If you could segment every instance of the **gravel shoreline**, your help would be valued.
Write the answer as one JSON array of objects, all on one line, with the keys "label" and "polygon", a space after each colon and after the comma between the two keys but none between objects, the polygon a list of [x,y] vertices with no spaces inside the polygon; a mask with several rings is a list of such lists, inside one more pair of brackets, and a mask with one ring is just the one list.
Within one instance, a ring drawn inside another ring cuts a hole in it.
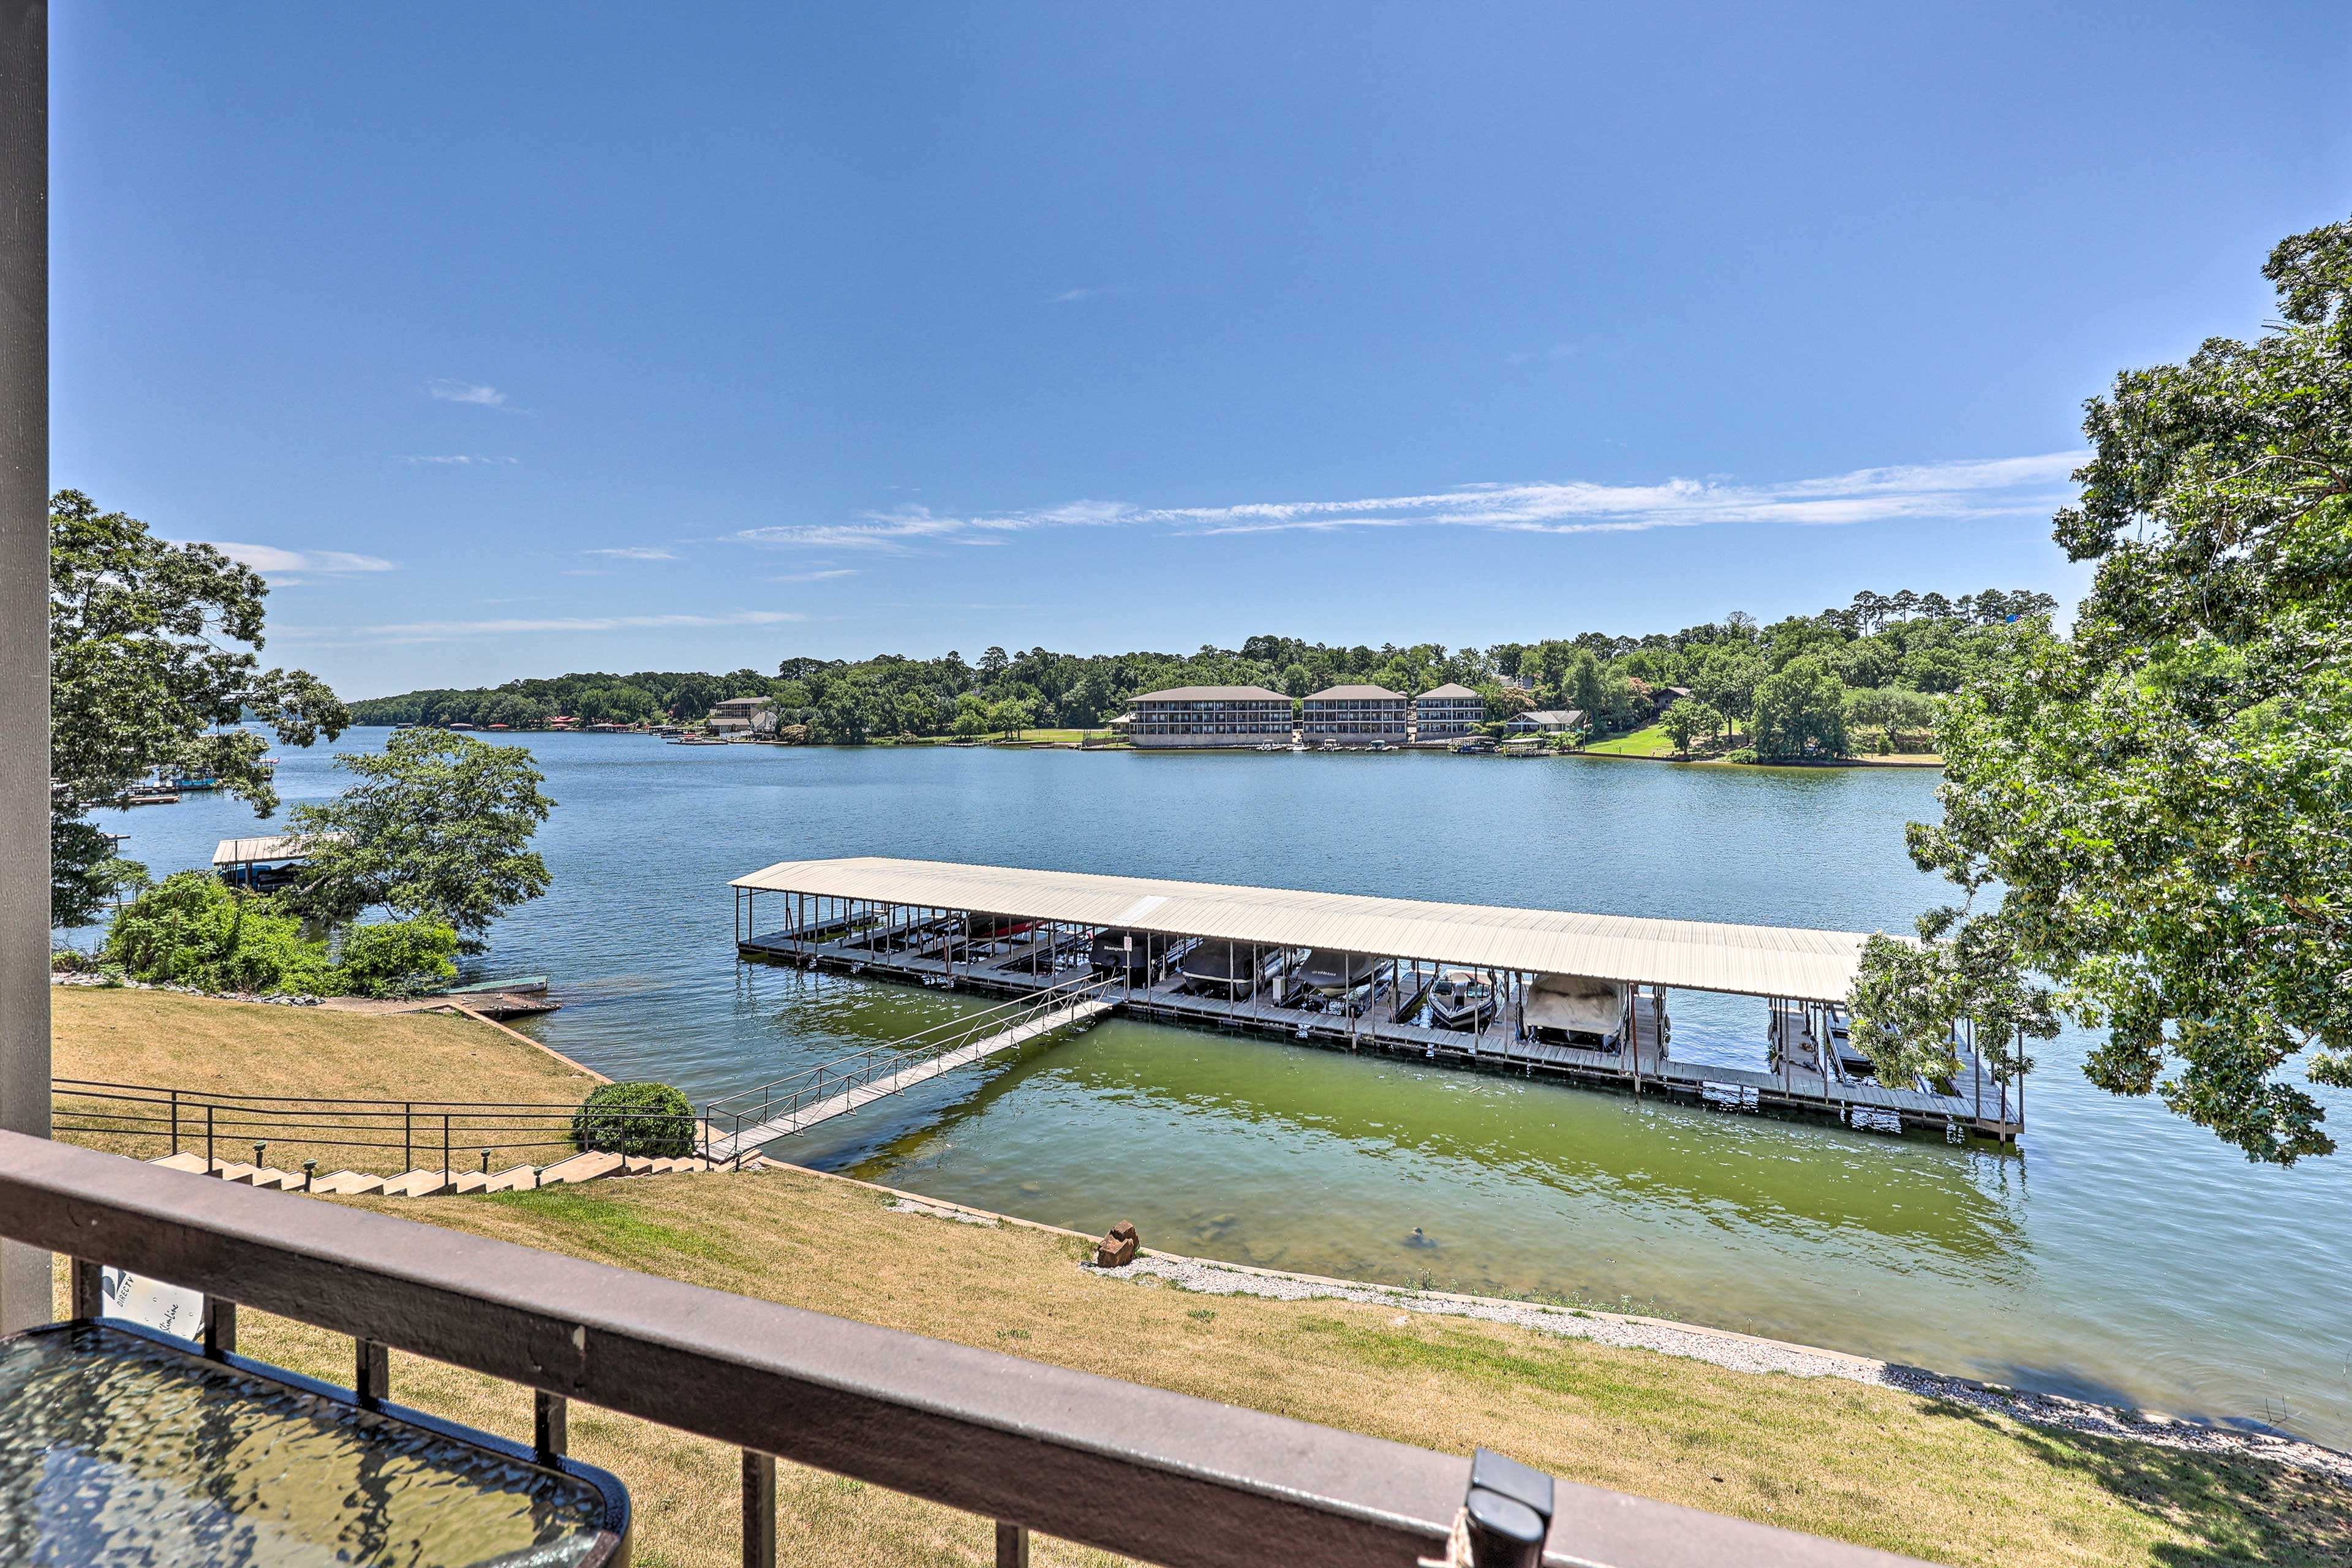
[{"label": "gravel shoreline", "polygon": [[1255,1296],[1286,1300],[1340,1300],[1413,1312],[1496,1321],[1612,1345],[1683,1356],[1742,1373],[1835,1377],[1971,1406],[2032,1425],[2097,1436],[2136,1440],[2218,1458],[2266,1460],[2319,1473],[2352,1487],[2352,1456],[2300,1440],[2015,1390],[1850,1354],[1664,1321],[1585,1310],[1368,1285],[1146,1252],[1118,1269],[1081,1267],[1108,1279],[1161,1282],[1200,1294]]}]

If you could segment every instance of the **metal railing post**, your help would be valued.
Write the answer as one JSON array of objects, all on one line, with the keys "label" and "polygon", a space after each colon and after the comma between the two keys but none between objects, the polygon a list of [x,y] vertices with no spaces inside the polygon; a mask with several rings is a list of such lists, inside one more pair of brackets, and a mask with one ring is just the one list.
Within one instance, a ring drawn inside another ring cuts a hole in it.
[{"label": "metal railing post", "polygon": [[404,1149],[403,1172],[415,1168],[413,1157],[413,1103],[404,1102]]},{"label": "metal railing post", "polygon": [[215,1105],[208,1100],[205,1105],[205,1158],[207,1173],[217,1173],[215,1149]]},{"label": "metal railing post", "polygon": [[775,1460],[772,1456],[745,1448],[742,1452],[741,1479],[742,1492],[742,1563],[745,1568],[772,1568],[776,1561]]},{"label": "metal railing post", "polygon": [[355,1363],[353,1386],[356,1403],[362,1409],[378,1409],[388,1399],[389,1379],[389,1346],[383,1342],[360,1336],[354,1340]]},{"label": "metal railing post", "polygon": [[171,1091],[171,1153],[175,1156],[180,1151],[179,1091],[175,1089]]},{"label": "metal railing post", "polygon": [[451,1156],[450,1115],[446,1112],[442,1115],[443,1126],[443,1159],[440,1168],[442,1178],[446,1183],[451,1179]]},{"label": "metal railing post", "polygon": [[551,1468],[568,1449],[568,1402],[563,1396],[541,1391],[534,1391],[534,1455],[539,1463]]}]

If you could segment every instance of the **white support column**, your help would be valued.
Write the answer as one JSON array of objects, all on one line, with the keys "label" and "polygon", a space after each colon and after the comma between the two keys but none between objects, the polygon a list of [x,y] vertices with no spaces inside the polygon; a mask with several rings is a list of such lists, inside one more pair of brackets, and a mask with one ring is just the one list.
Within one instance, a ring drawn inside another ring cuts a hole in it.
[{"label": "white support column", "polygon": [[[49,873],[48,411],[47,6],[36,0],[0,5],[0,1128],[44,1137],[50,1134]],[[53,1319],[50,1254],[14,1243],[0,1243],[0,1333],[10,1333]]]}]

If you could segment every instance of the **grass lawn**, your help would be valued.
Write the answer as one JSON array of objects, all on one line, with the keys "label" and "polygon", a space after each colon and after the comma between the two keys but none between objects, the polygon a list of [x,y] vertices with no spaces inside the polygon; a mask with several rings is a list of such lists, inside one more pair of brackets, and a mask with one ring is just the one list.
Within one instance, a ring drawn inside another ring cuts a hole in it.
[{"label": "grass lawn", "polygon": [[[53,1072],[56,1077],[255,1097],[480,1101],[572,1105],[595,1087],[595,1080],[500,1031],[463,1016],[427,1013],[385,1015],[234,1002],[156,991],[55,986],[51,991]],[[280,1169],[297,1169],[304,1157],[318,1158],[321,1173],[346,1167],[397,1174],[400,1150],[390,1150],[390,1164],[355,1150],[272,1137],[268,1159]],[[164,1138],[82,1131],[65,1134],[77,1142],[149,1158],[171,1152]],[[494,1168],[525,1160],[542,1164],[555,1154],[494,1148]],[[60,1097],[58,1113],[102,1111],[102,1103]],[[251,1151],[222,1145],[221,1158],[247,1158]],[[201,1114],[186,1123],[201,1152]],[[460,1163],[469,1169],[479,1157],[477,1139]],[[549,1128],[537,1128],[532,1140],[555,1135]],[[396,1123],[384,1137],[401,1136]]]},{"label": "grass lawn", "polygon": [[[2352,1492],[2305,1471],[2026,1426],[1979,1411],[1843,1381],[1739,1373],[1692,1360],[1350,1302],[1216,1298],[1087,1275],[1078,1240],[1023,1226],[985,1227],[893,1211],[875,1190],[793,1170],[754,1174],[657,1178],[488,1197],[340,1202],[737,1292],[1458,1453],[1485,1443],[1571,1479],[1948,1562],[2018,1568],[2084,1564],[2330,1563],[2352,1563]],[[233,1044],[255,1066],[287,1045],[341,1035],[338,1050],[371,1056],[396,1024],[420,1082],[394,1092],[446,1089],[451,1073],[538,1071],[492,1031],[408,1032],[436,1021],[279,1010],[140,994],[65,994],[58,1036],[86,1053],[145,1017],[183,1022],[166,1041]],[[739,1472],[733,1451],[653,1426],[575,1406],[570,1423],[574,1453],[621,1474],[635,1499],[640,1568],[713,1568],[736,1562]],[[851,1481],[780,1465],[781,1557],[807,1564],[984,1563],[993,1560],[990,1522]],[[525,1440],[532,1424],[528,1393],[413,1357],[394,1355],[395,1399]],[[256,1312],[240,1324],[246,1352],[340,1384],[349,1381],[349,1342]],[[1107,1561],[1098,1553],[1041,1541],[1041,1565]],[[283,1082],[310,1081],[317,1068],[279,1063]],[[149,1056],[147,1072],[172,1082],[168,1056]]]},{"label": "grass lawn", "polygon": [[1676,748],[1661,725],[1654,724],[1622,736],[1591,743],[1582,748],[1585,752],[1646,756],[1672,756],[1676,754]]}]

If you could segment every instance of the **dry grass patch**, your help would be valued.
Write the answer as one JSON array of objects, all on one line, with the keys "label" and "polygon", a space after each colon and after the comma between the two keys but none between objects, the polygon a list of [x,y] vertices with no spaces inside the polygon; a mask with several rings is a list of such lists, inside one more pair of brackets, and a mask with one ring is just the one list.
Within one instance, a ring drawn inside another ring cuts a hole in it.
[{"label": "dry grass patch", "polygon": [[[382,1205],[388,1212],[721,1289],[1454,1452],[1496,1446],[1563,1477],[1946,1562],[1993,1565],[2352,1563],[2352,1495],[2320,1478],[2262,1463],[2225,1464],[2152,1446],[2035,1429],[1968,1408],[1834,1380],[1745,1374],[1680,1358],[1349,1302],[1216,1298],[1094,1277],[1078,1268],[1079,1243],[1024,1227],[985,1228],[888,1211],[872,1191],[794,1172],[655,1180]],[[640,1424],[582,1410],[573,1419],[579,1454],[624,1476],[642,1507],[641,1561],[677,1568],[732,1560],[736,1475],[732,1453]],[[991,1555],[987,1523],[811,1471],[781,1480],[788,1560],[985,1563]],[[528,1397],[463,1373],[403,1363],[394,1397],[513,1436],[529,1432]],[[251,1352],[341,1379],[346,1343],[259,1320],[247,1332]],[[1094,1558],[1071,1547],[1047,1560]]]},{"label": "dry grass patch", "polygon": [[[163,992],[59,986],[52,990],[54,1074],[60,1077],[247,1097],[266,1097],[576,1105],[596,1080],[499,1030],[463,1016],[426,1013],[387,1015],[236,1002]],[[226,1115],[217,1115],[219,1157],[247,1159],[254,1138],[268,1138],[268,1162],[289,1171],[315,1157],[322,1173],[346,1166],[387,1174],[402,1170],[404,1125],[398,1117],[350,1121],[339,1139],[390,1145],[374,1151],[281,1135],[275,1130],[230,1126]],[[61,1138],[145,1159],[171,1152],[166,1124],[135,1131],[119,1105],[60,1095],[58,1106]],[[493,1167],[561,1158],[564,1150],[520,1147],[562,1137],[562,1125],[551,1121],[493,1142]],[[440,1163],[439,1117],[419,1111],[412,1129],[415,1161]],[[485,1133],[458,1121],[451,1162],[463,1170],[478,1164]],[[182,1148],[203,1149],[201,1111],[183,1114]]]}]

